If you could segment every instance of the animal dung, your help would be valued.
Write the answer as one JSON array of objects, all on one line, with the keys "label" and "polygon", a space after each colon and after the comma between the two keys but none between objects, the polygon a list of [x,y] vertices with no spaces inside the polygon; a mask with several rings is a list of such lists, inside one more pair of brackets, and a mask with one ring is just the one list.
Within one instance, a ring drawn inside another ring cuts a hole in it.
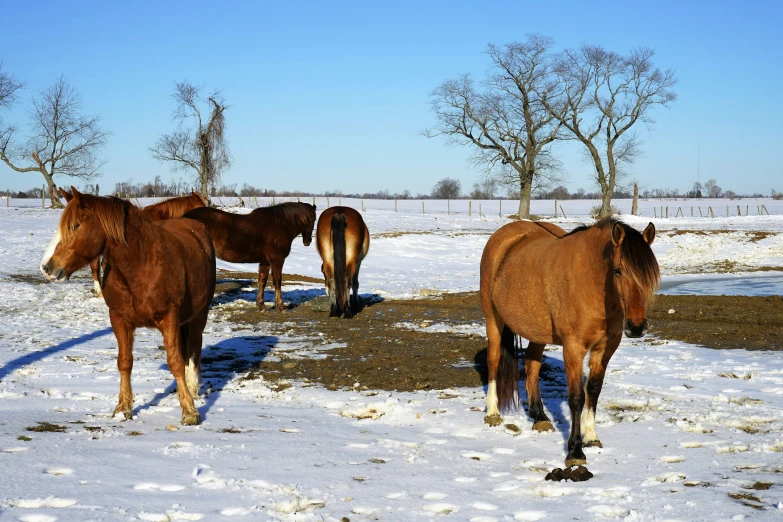
[{"label": "animal dung", "polygon": [[566,480],[570,480],[574,482],[579,482],[588,480],[594,476],[586,467],[580,465],[577,467],[569,467],[564,469],[558,468],[554,469],[546,475],[545,480],[557,481]]}]

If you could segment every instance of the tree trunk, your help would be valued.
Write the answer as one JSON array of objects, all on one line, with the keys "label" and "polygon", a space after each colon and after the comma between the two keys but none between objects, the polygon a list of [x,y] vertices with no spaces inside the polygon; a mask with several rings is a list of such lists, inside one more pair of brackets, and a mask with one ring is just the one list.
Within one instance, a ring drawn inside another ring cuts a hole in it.
[{"label": "tree trunk", "polygon": [[633,197],[631,214],[635,216],[638,215],[638,185],[634,183],[634,190]]},{"label": "tree trunk", "polygon": [[61,200],[57,185],[54,182],[52,177],[43,167],[41,171],[48,185],[48,189],[51,202],[51,208],[65,208]]},{"label": "tree trunk", "polygon": [[520,173],[520,195],[519,206],[517,215],[519,219],[530,219],[530,202],[532,187],[533,172],[526,172],[524,173]]},{"label": "tree trunk", "polygon": [[613,213],[611,206],[611,202],[613,194],[613,186],[609,185],[604,191],[602,196],[602,200],[600,215],[601,218],[611,216]]}]

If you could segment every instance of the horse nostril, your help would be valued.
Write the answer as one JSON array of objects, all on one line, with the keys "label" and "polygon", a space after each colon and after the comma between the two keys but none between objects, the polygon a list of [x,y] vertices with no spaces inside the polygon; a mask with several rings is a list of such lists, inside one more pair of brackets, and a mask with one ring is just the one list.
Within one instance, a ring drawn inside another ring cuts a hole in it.
[{"label": "horse nostril", "polygon": [[51,275],[51,272],[48,263],[43,265],[42,264],[42,269],[45,274],[50,275]]}]

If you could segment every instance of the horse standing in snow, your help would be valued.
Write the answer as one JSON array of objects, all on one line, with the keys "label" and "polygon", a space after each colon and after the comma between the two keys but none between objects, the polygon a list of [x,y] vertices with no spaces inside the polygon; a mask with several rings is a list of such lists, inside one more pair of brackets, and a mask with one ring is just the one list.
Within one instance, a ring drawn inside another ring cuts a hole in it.
[{"label": "horse standing in snow", "polygon": [[264,290],[271,269],[275,293],[276,308],[280,311],[285,309],[281,289],[283,264],[291,249],[291,245],[295,237],[301,234],[304,246],[309,246],[312,240],[316,209],[315,205],[298,202],[288,202],[272,206],[258,208],[247,214],[235,214],[209,207],[194,209],[183,216],[202,222],[208,229],[216,251],[217,257],[228,262],[241,263],[259,263],[259,271],[257,305],[260,310],[265,310],[264,301]]},{"label": "horse standing in snow", "polygon": [[321,270],[325,278],[325,286],[331,301],[330,316],[342,316],[349,318],[359,310],[358,289],[359,285],[358,276],[361,264],[369,250],[370,236],[368,229],[360,213],[350,207],[336,206],[329,208],[321,214],[318,221],[316,237],[316,247],[323,261]]},{"label": "horse standing in snow", "polygon": [[168,366],[176,381],[179,400],[182,410],[182,425],[200,424],[200,416],[192,398],[198,396],[203,331],[215,289],[215,254],[209,235],[202,224],[190,219],[175,219],[153,222],[145,218],[140,210],[129,202],[113,197],[98,197],[80,193],[72,186],[72,194],[60,219],[57,231],[41,261],[41,272],[49,281],[61,281],[69,278],[72,273],[102,255],[105,262],[103,297],[108,307],[111,324],[118,343],[118,368],[121,376],[119,399],[114,414],[121,413],[129,420],[132,416],[132,392],[130,379],[133,362],[132,349],[135,329],[139,327],[154,327],[161,331],[166,349]]},{"label": "horse standing in snow", "polygon": [[[555,430],[542,405],[539,383],[539,372],[546,343],[562,345],[568,388],[568,402],[571,413],[571,430],[567,445],[566,467],[586,463],[583,446],[602,446],[595,432],[595,412],[607,365],[617,348],[624,332],[628,337],[642,337],[647,331],[646,307],[658,285],[660,274],[657,261],[650,247],[656,231],[651,222],[642,233],[613,218],[605,218],[590,226],[580,226],[568,234],[554,224],[519,221],[505,225],[491,236],[483,252],[480,268],[480,293],[482,307],[486,318],[488,378],[487,411],[485,422],[493,426],[503,422],[499,412],[519,405],[518,370],[514,344],[515,334],[530,341],[525,353],[526,387],[530,415],[537,431]],[[583,387],[583,360],[590,352],[588,382]]]},{"label": "horse standing in snow", "polygon": [[[148,219],[152,221],[156,221],[181,217],[190,210],[208,205],[207,199],[198,192],[192,191],[191,195],[179,197],[174,197],[146,207],[142,208],[142,214]],[[99,257],[90,262],[90,266],[93,278],[95,292],[98,296],[102,296],[101,279],[101,261]],[[60,191],[67,201],[71,201],[72,195],[60,188]]]}]

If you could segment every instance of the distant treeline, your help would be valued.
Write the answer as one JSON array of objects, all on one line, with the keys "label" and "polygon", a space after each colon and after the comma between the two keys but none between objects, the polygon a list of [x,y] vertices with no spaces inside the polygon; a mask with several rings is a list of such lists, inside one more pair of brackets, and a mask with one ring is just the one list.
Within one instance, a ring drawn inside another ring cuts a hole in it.
[{"label": "distant treeline", "polygon": [[[519,195],[512,192],[498,196],[493,189],[483,190],[477,184],[470,194],[462,194],[458,184],[451,193],[443,194],[434,190],[431,194],[421,194],[413,195],[408,189],[395,194],[386,189],[371,193],[348,193],[337,190],[321,192],[301,191],[279,191],[272,189],[261,188],[245,183],[237,190],[237,184],[218,185],[209,192],[211,197],[338,197],[365,199],[403,200],[410,199],[518,199]],[[164,184],[158,175],[153,182],[133,183],[132,180],[115,183],[112,191],[108,194],[104,190],[102,195],[117,195],[134,198],[157,197],[161,198],[177,196],[190,193],[196,187],[191,183],[176,179]],[[731,190],[721,191],[719,187],[717,191],[703,193],[699,190],[694,190],[683,193],[676,189],[641,189],[639,195],[642,199],[667,199],[720,197],[733,199],[770,197],[762,193],[738,194]],[[561,185],[549,190],[541,190],[534,193],[532,199],[555,200],[567,200],[600,199],[602,194],[598,191],[589,192],[581,188],[571,193],[566,187]],[[34,187],[25,191],[6,191],[12,198],[41,198],[41,187]],[[77,187],[82,191],[90,194],[101,195],[100,184],[88,184]],[[633,193],[622,189],[616,189],[613,196],[617,199],[629,199],[633,197]],[[772,188],[771,197],[775,200],[783,199],[783,194]]]}]

